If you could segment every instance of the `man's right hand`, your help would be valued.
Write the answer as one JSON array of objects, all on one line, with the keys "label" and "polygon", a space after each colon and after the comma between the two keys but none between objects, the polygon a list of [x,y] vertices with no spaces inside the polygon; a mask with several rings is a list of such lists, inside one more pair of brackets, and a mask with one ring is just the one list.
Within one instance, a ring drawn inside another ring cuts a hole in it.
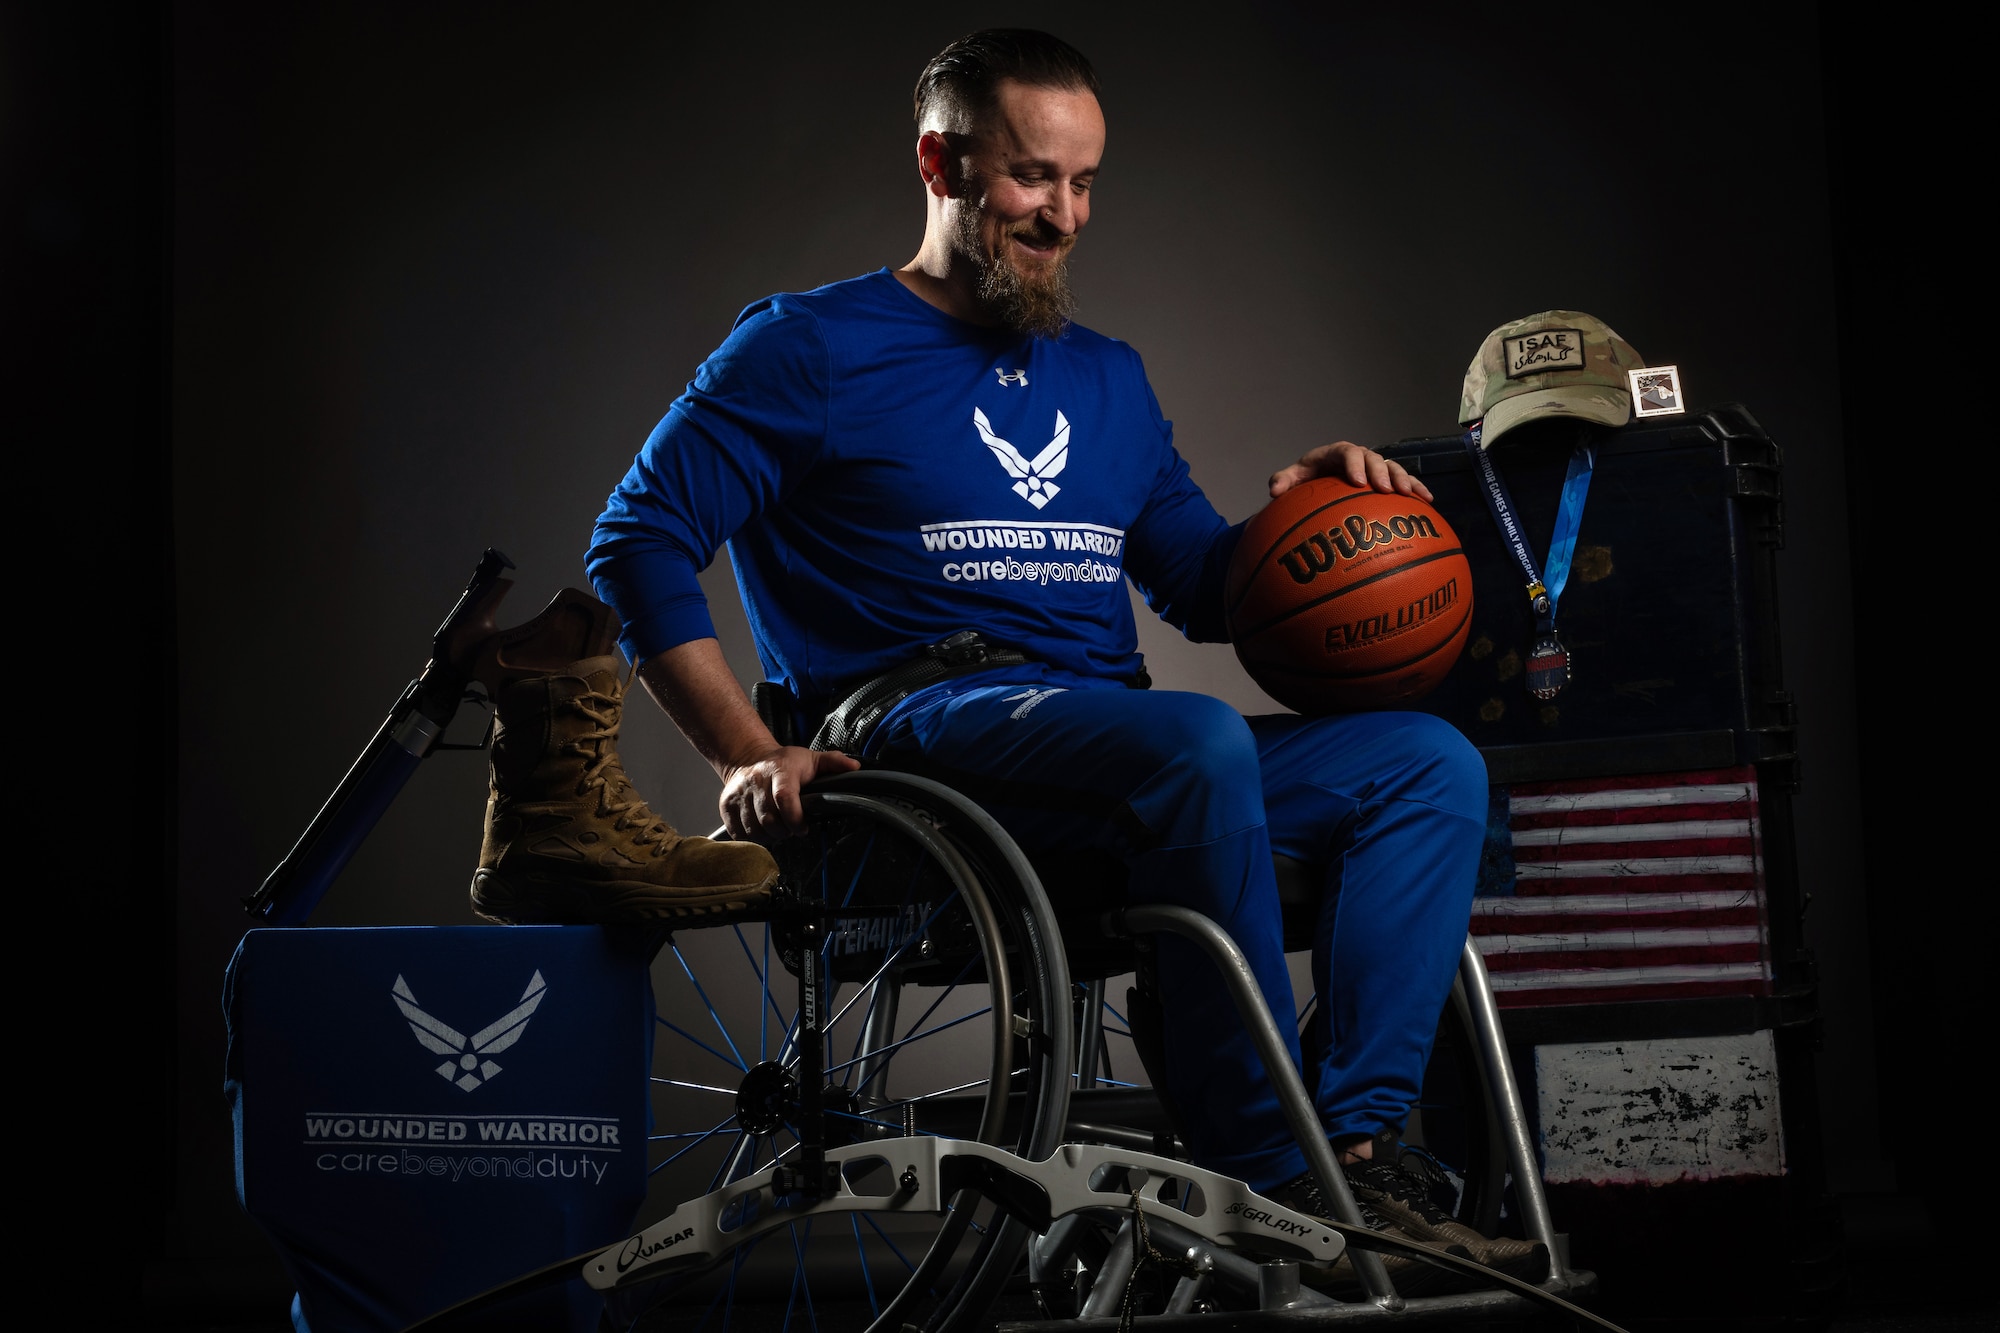
[{"label": "man's right hand", "polygon": [[718,807],[724,823],[733,838],[769,843],[803,831],[802,788],[815,779],[857,769],[860,762],[843,753],[783,745],[727,769]]},{"label": "man's right hand", "polygon": [[647,659],[639,669],[640,679],[724,783],[718,809],[731,838],[771,843],[803,830],[802,788],[815,779],[857,769],[861,764],[848,755],[777,744],[728,666],[715,638],[694,639]]}]

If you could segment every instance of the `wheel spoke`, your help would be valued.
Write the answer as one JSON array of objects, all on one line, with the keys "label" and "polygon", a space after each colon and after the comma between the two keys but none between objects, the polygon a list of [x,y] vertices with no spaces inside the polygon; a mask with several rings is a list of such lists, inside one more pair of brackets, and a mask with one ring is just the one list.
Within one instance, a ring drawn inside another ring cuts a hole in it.
[{"label": "wheel spoke", "polygon": [[871,830],[859,860],[850,874],[847,891],[839,906],[850,906],[867,864],[878,842],[879,832]]},{"label": "wheel spoke", "polygon": [[955,888],[944,900],[937,904],[923,922],[890,953],[872,975],[863,984],[863,991],[859,991],[824,1026],[830,1031],[841,1019],[859,996],[879,981],[891,966],[913,945],[924,936],[946,906],[958,898],[958,892]]},{"label": "wheel spoke", "polygon": [[782,1021],[783,1015],[769,985],[769,953],[770,927],[768,921],[764,925],[764,962],[761,968],[743,936],[740,923],[732,927],[747,962],[758,981],[763,1003],[759,1008],[759,1060],[765,1059],[768,1048],[766,1037],[769,1013],[776,1012]]},{"label": "wheel spoke", "polygon": [[737,1095],[737,1090],[720,1086],[703,1084],[657,1076],[652,1076],[650,1081],[655,1084],[689,1090],[723,1094],[733,1097]]},{"label": "wheel spoke", "polygon": [[[848,874],[847,888],[835,910],[852,904],[867,865],[877,845],[879,833],[871,829],[859,860]],[[831,953],[835,937],[830,918],[820,948],[821,962],[820,973],[823,977],[832,978]],[[873,994],[873,987],[864,987],[823,1026],[823,1032],[829,1033],[852,1004],[864,992]],[[826,895],[826,900],[831,902],[831,895]]]},{"label": "wheel spoke", "polygon": [[[878,1111],[894,1110],[985,1086],[990,1083],[990,1079],[982,1078],[951,1087],[937,1090],[912,1097],[886,1103],[874,1109]],[[1011,1077],[1022,1077],[1029,1071],[1022,1069],[1011,1071]]]},{"label": "wheel spoke", "polygon": [[[969,959],[955,978],[942,989],[925,1010],[911,1024],[912,1034],[951,997],[970,973],[973,963]],[[897,1042],[865,1053],[858,1052],[859,1037],[857,1037],[857,1058],[851,1060],[840,1068],[848,1069],[872,1058],[894,1050]],[[885,1079],[889,1062],[885,1059],[879,1072]],[[851,1071],[849,1077],[842,1080],[844,1086],[851,1082]],[[992,1013],[990,1007],[981,1013]],[[865,1019],[862,1032],[867,1031]],[[914,1036],[906,1036],[905,1040],[911,1040]]]},{"label": "wheel spoke", "polygon": [[759,1010],[760,1035],[759,1040],[760,1059],[767,1059],[769,1049],[767,1033],[769,1016],[774,1013],[782,1023],[785,1015],[778,1006],[768,979],[771,971],[771,926],[767,920],[763,930],[763,966],[759,974],[764,1005]]},{"label": "wheel spoke", "polygon": [[732,1272],[732,1280],[726,1280],[719,1285],[715,1294],[710,1300],[695,1328],[694,1333],[701,1333],[702,1329],[706,1327],[708,1320],[713,1313],[717,1304],[731,1291],[733,1276]]},{"label": "wheel spoke", "polygon": [[875,1221],[871,1214],[863,1213],[858,1215],[883,1242],[903,1265],[913,1274],[916,1270],[916,1265],[912,1263],[895,1242]]},{"label": "wheel spoke", "polygon": [[[868,994],[868,1009],[864,1009],[859,1031],[854,1032],[854,1047],[847,1052],[850,1057],[863,1057],[862,1044],[868,1040],[868,1028],[877,1006],[882,1002],[882,979],[878,976],[854,994],[854,1000]],[[876,848],[873,834],[868,839],[868,849],[862,853],[862,861],[856,866],[848,887],[848,897],[842,901],[842,908],[854,901],[854,887],[859,884],[863,869]],[[910,869],[910,881],[902,893],[902,907],[910,907],[910,901],[916,897],[916,883],[923,867],[919,863]],[[829,1032],[847,1011],[843,1008],[827,1026]],[[832,976],[832,953],[824,953],[823,957],[829,961],[825,972]],[[829,932],[826,947],[830,952],[835,945]],[[848,1087],[852,1081],[852,1076],[839,1082],[842,1087]],[[849,1006],[855,1001],[848,1001]]]},{"label": "wheel spoke", "polygon": [[798,1057],[792,1050],[800,1016],[795,1012],[781,1039],[777,1059],[780,1063],[789,1065],[795,1063]]},{"label": "wheel spoke", "polygon": [[972,961],[968,960],[956,977],[942,989],[938,995],[924,1011],[911,1024],[912,1029],[919,1027],[949,998],[971,973]]},{"label": "wheel spoke", "polygon": [[694,1142],[682,1148],[649,1170],[648,1175],[652,1176],[697,1147],[708,1138],[723,1131],[735,1118],[733,1111],[730,1116],[726,1117],[704,1133],[697,1135]]},{"label": "wheel spoke", "polygon": [[[788,1223],[796,1261],[791,1292],[781,1330],[789,1330],[792,1311],[802,1290],[805,1296],[805,1308],[808,1321],[812,1329],[817,1333],[816,1314],[811,1295],[804,1248],[800,1235],[800,1223]],[[804,1242],[809,1243],[812,1223],[810,1218],[804,1222]]]},{"label": "wheel spoke", "polygon": [[748,1259],[771,1233],[766,1233],[738,1249],[733,1257],[730,1274],[723,1289],[727,1297],[723,1317],[723,1327],[725,1331],[730,1326],[738,1281],[743,1267]]},{"label": "wheel spoke", "polygon": [[723,1053],[667,1019],[656,1014],[656,1022],[718,1059],[743,1072],[748,1072],[740,1062]]},{"label": "wheel spoke", "polygon": [[817,868],[819,883],[819,891],[817,896],[822,902],[829,899],[828,886],[830,879],[830,845],[828,831],[823,827],[816,830],[820,845],[820,855]]},{"label": "wheel spoke", "polygon": [[[967,1225],[976,1233],[982,1236],[986,1234],[986,1228],[982,1226],[974,1219],[973,1214],[978,1205],[979,1200],[976,1194],[963,1212]],[[962,1211],[952,1204],[947,1204],[947,1212],[956,1213]]]},{"label": "wheel spoke", "polygon": [[[860,1047],[867,1038],[873,1019],[885,995],[885,983],[879,981],[867,989],[869,1003],[862,1016],[850,1053],[849,1067],[857,1064],[875,1052],[863,1052]],[[851,1085],[852,1074],[841,1082],[844,1087]]]},{"label": "wheel spoke", "polygon": [[730,1049],[738,1068],[746,1071],[749,1067],[736,1047],[707,993],[689,965],[677,941],[670,941],[670,947],[697,993],[721,1036]]},{"label": "wheel spoke", "polygon": [[906,1045],[992,1013],[990,1006],[957,1018],[949,1020],[932,1028],[911,1034],[877,1049],[867,1055],[829,1067],[825,1072],[830,1076],[865,1060],[892,1052]]},{"label": "wheel spoke", "polygon": [[872,1271],[867,1255],[857,1216],[850,1212],[849,1219],[857,1249],[857,1259],[864,1282],[872,1318],[879,1318],[881,1312],[872,1277]]},{"label": "wheel spoke", "polygon": [[[826,1113],[829,1117],[862,1123],[882,1128],[901,1131],[899,1123],[876,1119],[867,1115],[833,1110],[829,1108]],[[920,1132],[918,1136],[934,1137],[937,1135],[925,1135]]]},{"label": "wheel spoke", "polygon": [[[735,1142],[723,1156],[711,1178],[708,1189],[712,1192],[721,1186],[732,1174],[746,1175],[754,1169],[760,1141],[745,1131],[739,1133]],[[738,1164],[746,1145],[748,1149],[747,1163],[737,1170]]]}]

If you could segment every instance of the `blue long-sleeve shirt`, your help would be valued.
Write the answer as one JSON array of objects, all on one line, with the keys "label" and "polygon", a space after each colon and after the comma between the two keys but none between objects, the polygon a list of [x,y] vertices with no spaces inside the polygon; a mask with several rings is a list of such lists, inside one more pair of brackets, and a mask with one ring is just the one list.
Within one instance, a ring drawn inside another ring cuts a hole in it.
[{"label": "blue long-sleeve shirt", "polygon": [[964,628],[1081,677],[1131,677],[1141,666],[1124,578],[1130,578],[1157,612],[1197,641],[1226,640],[1220,584],[1237,536],[1194,484],[1132,348],[1076,325],[1056,341],[972,326],[929,306],[886,270],[808,292],[775,296],[750,306],[646,442],[598,521],[586,565],[600,596],[622,616],[624,650],[636,661],[715,632],[696,576],[727,543],[766,675],[806,699],[830,699]]}]

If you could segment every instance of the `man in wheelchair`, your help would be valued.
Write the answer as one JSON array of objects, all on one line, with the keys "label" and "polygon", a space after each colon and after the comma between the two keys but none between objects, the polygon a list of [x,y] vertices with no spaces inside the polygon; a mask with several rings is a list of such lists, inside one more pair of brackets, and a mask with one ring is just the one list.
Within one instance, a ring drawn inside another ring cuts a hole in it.
[{"label": "man in wheelchair", "polygon": [[[1525,1243],[1484,1238],[1438,1210],[1397,1149],[1465,938],[1487,804],[1480,756],[1452,727],[1424,714],[1245,717],[1206,695],[1148,689],[1124,581],[1193,640],[1225,641],[1222,577],[1238,537],[1190,478],[1133,348],[1074,323],[1065,263],[1087,220],[1106,129],[1085,57],[1046,33],[992,29],[954,42],[927,65],[916,88],[917,166],[927,211],[921,248],[907,265],[752,304],[650,436],[599,519],[587,564],[599,594],[623,618],[622,643],[649,690],[722,779],[721,814],[735,838],[772,841],[800,823],[802,787],[868,759],[942,779],[985,805],[1030,854],[1109,852],[1129,866],[1130,900],[1192,907],[1221,923],[1243,948],[1281,1031],[1298,1027],[1282,947],[1273,853],[1324,867],[1326,889],[1312,953],[1326,1030],[1306,1082],[1357,1194],[1382,1226],[1520,1274],[1547,1259]],[[1214,966],[1185,940],[1162,936],[1156,952],[1166,1035],[1164,1090],[1186,1124],[1193,1159],[1302,1210],[1328,1215]],[[719,649],[696,574],[727,544],[768,678],[790,690],[793,732],[816,746],[783,745],[745,696]],[[1429,498],[1423,485],[1370,450],[1344,441],[1315,449],[1271,478],[1272,495],[1317,474]],[[1226,163],[1188,163],[1204,193],[1182,221],[1196,243],[1227,236]]]}]

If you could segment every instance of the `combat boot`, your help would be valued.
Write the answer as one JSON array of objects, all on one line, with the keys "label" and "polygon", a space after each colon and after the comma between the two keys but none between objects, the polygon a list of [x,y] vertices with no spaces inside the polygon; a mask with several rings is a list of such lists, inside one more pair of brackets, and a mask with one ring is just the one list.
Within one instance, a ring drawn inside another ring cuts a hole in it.
[{"label": "combat boot", "polygon": [[751,913],[769,901],[778,871],[771,854],[758,844],[682,836],[650,810],[631,785],[616,748],[626,677],[616,645],[618,621],[610,607],[575,589],[565,589],[535,619],[489,638],[476,652],[472,672],[493,701],[496,715],[484,840],[471,891],[472,908],[481,916],[501,923],[587,923],[703,919],[717,921]]}]

